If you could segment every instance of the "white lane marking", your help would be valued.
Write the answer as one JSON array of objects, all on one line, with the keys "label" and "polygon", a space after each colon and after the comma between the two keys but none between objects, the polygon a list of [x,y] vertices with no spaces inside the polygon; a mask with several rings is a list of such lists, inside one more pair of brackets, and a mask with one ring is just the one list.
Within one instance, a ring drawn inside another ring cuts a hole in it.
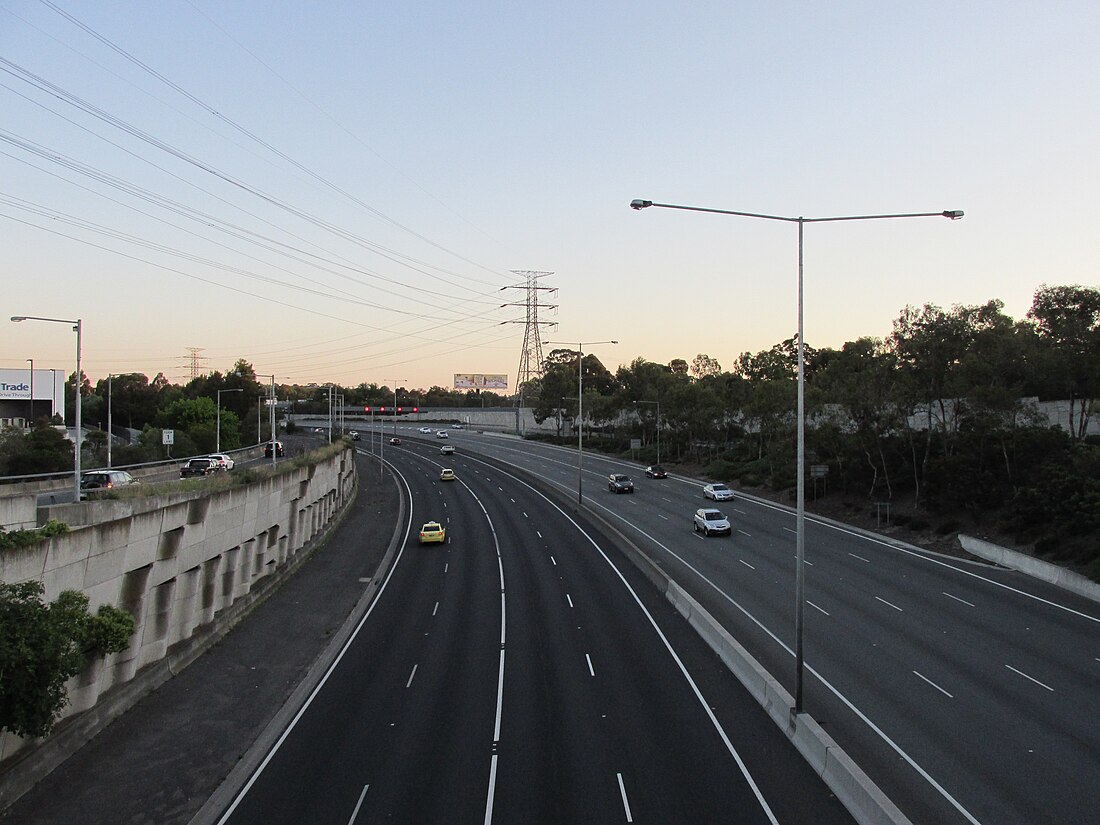
[{"label": "white lane marking", "polygon": [[697,539],[702,540],[705,538],[696,531],[694,531],[693,534]]},{"label": "white lane marking", "polygon": [[449,568],[449,563],[445,563],[444,570],[444,574],[446,574],[448,572]]},{"label": "white lane marking", "polygon": [[737,532],[747,537],[751,538],[751,534],[748,533],[742,530],[738,529],[738,531]]},{"label": "white lane marking", "polygon": [[953,695],[914,669],[912,672],[924,681],[948,697],[954,699]]},{"label": "white lane marking", "polygon": [[493,804],[495,795],[495,785],[497,769],[498,755],[493,753],[491,760],[491,768],[489,782],[489,788],[486,807],[486,815],[484,821],[485,825],[491,825],[492,819]]},{"label": "white lane marking", "polygon": [[948,597],[967,605],[971,607],[976,607],[975,604],[965,600],[946,592],[947,591],[942,591],[943,595],[948,596]]},{"label": "white lane marking", "polygon": [[538,538],[542,539],[543,537],[540,531],[536,530],[536,535],[537,533]]},{"label": "white lane marking", "polygon": [[410,687],[413,681],[418,665],[414,665],[406,686],[406,689]]},{"label": "white lane marking", "polygon": [[616,773],[627,823],[633,822],[631,811],[625,788],[623,778],[621,773]]},{"label": "white lane marking", "polygon": [[497,490],[503,493],[503,487],[502,489],[499,485]]},{"label": "white lane marking", "polygon": [[554,566],[558,566],[557,565],[556,561],[553,555],[551,555],[550,558],[551,561]]},{"label": "white lane marking", "polygon": [[782,528],[786,531],[793,533],[797,533],[798,532],[794,529],[786,527]]},{"label": "white lane marking", "polygon": [[365,785],[361,793],[357,803],[348,822],[348,825],[353,825],[362,805],[367,792],[369,788],[369,785]]},{"label": "white lane marking", "polygon": [[861,561],[868,563],[870,563],[870,560],[854,553],[849,552],[848,555]]},{"label": "white lane marking", "polygon": [[1006,664],[1005,667],[1023,677],[1048,690],[1049,691],[1054,692],[1054,688],[1051,687],[1021,671],[1015,668],[1010,665]]},{"label": "white lane marking", "polygon": [[734,512],[745,515],[749,514],[745,511],[737,508],[732,508]]},{"label": "white lane marking", "polygon": [[825,615],[830,617],[830,614],[822,608],[811,601],[806,599],[806,604],[810,605]]},{"label": "white lane marking", "polygon": [[[803,563],[808,566],[814,566],[813,563],[812,563],[805,559],[803,559]],[[797,560],[797,554],[793,557]]]},{"label": "white lane marking", "polygon": [[667,521],[670,520],[667,516],[657,513],[658,517],[662,519]]},{"label": "white lane marking", "polygon": [[569,594],[567,592],[566,597],[570,608],[574,607],[573,603]]},{"label": "white lane marking", "polygon": [[891,607],[899,612],[904,612],[901,608],[881,598],[882,597],[875,596],[875,599]]},{"label": "white lane marking", "polygon": [[515,504],[516,502],[514,498],[510,498],[511,503]]},{"label": "white lane marking", "polygon": [[673,503],[672,499],[666,497],[662,497],[662,501],[663,500],[669,503]]},{"label": "white lane marking", "polygon": [[522,514],[524,518],[529,518],[528,514],[525,512],[522,513]]},{"label": "white lane marking", "polygon": [[757,570],[754,566],[747,562],[739,558],[739,562],[745,566],[748,567],[753,570]]},{"label": "white lane marking", "polygon": [[591,658],[586,652],[585,656],[590,674],[590,676],[594,676],[594,670]]},{"label": "white lane marking", "polygon": [[433,617],[436,616],[439,606],[439,602],[437,601],[433,609],[432,614]]}]

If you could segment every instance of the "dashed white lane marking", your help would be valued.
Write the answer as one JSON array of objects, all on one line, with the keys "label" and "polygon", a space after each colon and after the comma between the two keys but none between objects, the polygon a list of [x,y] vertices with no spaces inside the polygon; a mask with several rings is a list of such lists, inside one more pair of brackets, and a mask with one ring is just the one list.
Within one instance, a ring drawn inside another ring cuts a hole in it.
[{"label": "dashed white lane marking", "polygon": [[786,527],[782,528],[789,532],[793,533],[797,533],[798,532],[794,529]]},{"label": "dashed white lane marking", "polygon": [[542,539],[543,537],[540,531],[536,531],[538,538]]},{"label": "dashed white lane marking", "polygon": [[757,570],[754,566],[743,560],[739,559],[739,562],[747,567],[748,567],[753,570]]},{"label": "dashed white lane marking", "polygon": [[550,558],[551,561],[554,566],[557,566],[556,560],[555,560],[554,556],[551,555]]},{"label": "dashed white lane marking", "polygon": [[515,504],[516,502],[514,498],[510,498],[511,503]]},{"label": "dashed white lane marking", "polygon": [[738,531],[737,532],[747,537],[751,537],[751,534],[748,533],[742,530],[738,529]]},{"label": "dashed white lane marking", "polygon": [[732,508],[734,512],[736,512],[743,515],[749,515],[746,511],[735,508]]},{"label": "dashed white lane marking", "polygon": [[660,518],[667,521],[670,519],[668,517],[662,514],[657,514],[659,518]]},{"label": "dashed white lane marking", "polygon": [[861,561],[868,563],[870,563],[870,560],[858,555],[854,553],[849,552],[848,555]]},{"label": "dashed white lane marking", "polygon": [[446,574],[448,572],[449,568],[449,563],[445,563],[444,570],[444,574]]},{"label": "dashed white lane marking", "polygon": [[616,773],[617,778],[626,817],[626,822],[630,823],[633,822],[631,811],[625,788],[624,782],[621,773]]},{"label": "dashed white lane marking", "polygon": [[825,615],[830,617],[830,614],[822,608],[811,601],[806,599],[806,604],[810,605]]},{"label": "dashed white lane marking", "polygon": [[567,601],[571,609],[574,607],[573,603],[569,594],[567,593],[566,595]]},{"label": "dashed white lane marking", "polygon": [[972,607],[976,607],[976,605],[970,602],[965,600],[946,592],[947,591],[942,591],[943,595],[947,596],[957,601]]},{"label": "dashed white lane marking", "polygon": [[416,673],[418,665],[414,665],[406,686],[406,689],[410,687],[412,683]]},{"label": "dashed white lane marking", "polygon": [[525,512],[522,513],[524,518],[529,518],[528,514]]},{"label": "dashed white lane marking", "polygon": [[590,674],[589,675],[594,677],[594,670],[592,662],[590,655],[586,653],[585,656]]},{"label": "dashed white lane marking", "polygon": [[903,609],[881,598],[882,597],[875,596],[875,599],[891,607],[899,612],[904,612]]},{"label": "dashed white lane marking", "polygon": [[365,785],[361,793],[357,803],[348,822],[348,825],[353,825],[354,822],[360,810],[370,785]]},{"label": "dashed white lane marking", "polygon": [[439,602],[437,601],[433,609],[432,614],[433,617],[436,616],[439,606]]},{"label": "dashed white lane marking", "polygon": [[1049,691],[1054,692],[1054,688],[1047,685],[1042,682],[1015,668],[1010,665],[1006,664],[1005,667],[1023,677],[1048,690]]},{"label": "dashed white lane marking", "polygon": [[917,671],[911,671],[924,681],[948,697],[954,699],[953,695]]}]

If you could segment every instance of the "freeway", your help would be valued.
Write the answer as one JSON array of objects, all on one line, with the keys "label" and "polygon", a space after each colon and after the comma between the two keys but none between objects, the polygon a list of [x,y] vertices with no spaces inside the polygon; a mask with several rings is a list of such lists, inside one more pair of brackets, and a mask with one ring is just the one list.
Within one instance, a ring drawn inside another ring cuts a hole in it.
[{"label": "freeway", "polygon": [[[936,555],[812,518],[807,522],[806,707],[914,822],[1025,824],[1094,821],[1100,793],[1100,719],[1085,710],[1092,706],[1100,673],[1100,606],[1012,571]],[[636,465],[586,452],[583,478],[586,507],[615,523],[695,597],[790,690],[793,686],[794,517],[789,509],[745,496],[720,505],[734,521],[734,536],[704,539],[690,531],[691,512],[704,504],[697,481],[689,479],[647,480]],[[461,455],[489,454],[576,496],[578,481],[576,451],[512,439],[451,431],[451,441]],[[606,475],[622,471],[636,478],[637,494],[617,497],[606,492]],[[412,427],[401,437],[418,438]]]},{"label": "freeway", "polygon": [[[678,614],[616,550],[606,536],[554,503],[526,482],[473,455],[440,456],[437,443],[408,443],[385,452],[412,504],[405,542],[375,602],[331,669],[279,741],[219,821],[223,823],[374,822],[627,822],[852,823],[852,819],[774,725]],[[417,545],[418,524],[431,519],[441,521],[449,531],[444,545]],[[439,481],[442,466],[454,468],[457,481]]]}]

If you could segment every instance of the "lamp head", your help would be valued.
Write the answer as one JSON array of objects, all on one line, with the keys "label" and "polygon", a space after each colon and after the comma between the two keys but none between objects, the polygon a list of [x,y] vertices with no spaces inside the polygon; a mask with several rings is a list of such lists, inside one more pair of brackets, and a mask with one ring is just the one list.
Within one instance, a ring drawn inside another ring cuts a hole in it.
[{"label": "lamp head", "polygon": [[949,210],[942,213],[943,216],[952,220],[956,220],[961,219],[964,215],[964,210]]},{"label": "lamp head", "polygon": [[630,205],[632,209],[639,210],[652,206],[652,200],[635,199],[631,201]]},{"label": "lamp head", "polygon": [[10,319],[13,322],[21,322],[26,320],[28,318],[25,316],[11,316]]}]

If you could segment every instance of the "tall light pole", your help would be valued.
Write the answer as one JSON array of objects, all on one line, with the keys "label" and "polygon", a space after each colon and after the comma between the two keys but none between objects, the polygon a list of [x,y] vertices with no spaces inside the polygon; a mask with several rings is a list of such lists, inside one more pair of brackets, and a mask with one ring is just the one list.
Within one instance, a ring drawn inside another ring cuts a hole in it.
[{"label": "tall light pole", "polygon": [[10,321],[15,322],[21,322],[27,320],[35,320],[70,324],[76,334],[76,370],[74,378],[75,390],[75,421],[74,490],[75,502],[80,502],[81,451],[82,445],[81,353],[82,319],[71,320],[31,316],[11,316]]},{"label": "tall light pole", "polygon": [[645,404],[652,404],[656,405],[656,435],[657,457],[657,463],[659,466],[661,462],[660,459],[660,427],[661,423],[660,414],[660,405],[659,401],[644,401],[640,400],[632,402],[634,405]]},{"label": "tall light pole", "polygon": [[805,448],[804,426],[805,422],[804,395],[804,381],[805,377],[803,327],[803,232],[805,223],[852,221],[928,217],[942,217],[957,221],[964,216],[963,210],[947,210],[936,212],[861,215],[811,218],[784,216],[658,203],[641,199],[633,199],[630,205],[635,211],[653,206],[681,210],[747,217],[798,224],[797,315],[798,359],[797,390],[797,460],[796,555],[795,631],[796,652],[795,714],[803,711],[803,673],[804,669],[803,638],[805,537],[804,533],[805,511],[805,480],[804,476]]},{"label": "tall light pole", "polygon": [[275,467],[277,463],[277,443],[275,425],[275,409],[276,405],[275,382],[275,374],[261,374],[255,373],[256,377],[267,377],[271,378],[269,404],[270,410],[269,414],[271,441],[271,448],[272,466]]},{"label": "tall light pole", "polygon": [[[618,344],[618,340],[606,340],[602,341],[577,342],[578,362],[578,412],[577,416],[578,444],[578,509],[583,509],[583,347],[607,344]],[[571,342],[547,341],[543,343],[554,345],[571,345]]]},{"label": "tall light pole", "polygon": [[216,424],[216,453],[220,453],[220,394],[225,393],[244,392],[243,388],[238,388],[234,389],[220,389],[216,390],[216,405],[217,409]]},{"label": "tall light pole", "polygon": [[108,399],[107,422],[107,467],[111,469],[112,463],[112,429],[113,425],[112,412],[112,384],[113,374],[108,374]]},{"label": "tall light pole", "polygon": [[29,417],[30,427],[33,427],[34,417],[34,362],[33,358],[26,359],[29,364],[29,381],[30,403],[30,413]]},{"label": "tall light pole", "polygon": [[392,381],[394,384],[394,396],[393,419],[393,437],[397,437],[397,430],[396,426],[397,418],[397,404],[398,394],[397,385],[399,381],[406,381],[409,379],[400,379],[386,378],[382,380],[389,382]]}]

